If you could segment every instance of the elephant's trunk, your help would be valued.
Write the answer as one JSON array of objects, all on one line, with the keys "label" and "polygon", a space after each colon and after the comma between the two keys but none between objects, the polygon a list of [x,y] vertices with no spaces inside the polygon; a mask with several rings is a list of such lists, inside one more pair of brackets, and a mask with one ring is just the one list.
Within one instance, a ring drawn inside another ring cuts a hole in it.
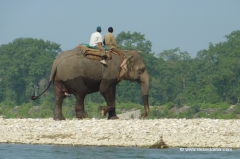
[{"label": "elephant's trunk", "polygon": [[142,91],[142,95],[144,107],[145,109],[145,113],[143,114],[142,115],[143,118],[147,117],[149,113],[149,104],[148,100],[149,88],[149,76],[147,71],[146,69],[142,75],[141,75],[140,79],[140,83]]}]

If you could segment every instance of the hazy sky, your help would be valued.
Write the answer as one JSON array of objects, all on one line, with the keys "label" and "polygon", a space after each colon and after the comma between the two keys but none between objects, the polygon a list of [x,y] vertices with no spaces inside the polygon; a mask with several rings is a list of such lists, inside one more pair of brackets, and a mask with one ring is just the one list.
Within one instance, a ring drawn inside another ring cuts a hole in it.
[{"label": "hazy sky", "polygon": [[116,36],[122,31],[126,32],[130,31],[132,33],[135,31],[145,35],[145,39],[152,41],[152,51],[157,54],[165,50],[173,49],[178,47],[183,51],[188,51],[194,58],[197,52],[203,49],[208,49],[209,43],[217,44],[226,40],[223,36],[228,35],[233,31],[239,30],[240,24],[240,0],[117,0],[26,0],[0,0],[0,45],[7,44],[17,38],[24,37],[28,37],[47,40],[60,44],[62,50],[67,50],[75,48],[79,43],[89,43],[90,35],[95,31],[97,26],[101,26],[103,37],[107,32],[107,28],[111,25],[114,29],[114,35]]}]

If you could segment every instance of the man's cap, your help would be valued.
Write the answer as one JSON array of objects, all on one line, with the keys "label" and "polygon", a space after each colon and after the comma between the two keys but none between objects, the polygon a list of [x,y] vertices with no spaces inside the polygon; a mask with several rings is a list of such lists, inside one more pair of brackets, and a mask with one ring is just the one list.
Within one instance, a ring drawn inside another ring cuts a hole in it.
[{"label": "man's cap", "polygon": [[99,25],[96,30],[99,32],[101,32],[101,27]]}]

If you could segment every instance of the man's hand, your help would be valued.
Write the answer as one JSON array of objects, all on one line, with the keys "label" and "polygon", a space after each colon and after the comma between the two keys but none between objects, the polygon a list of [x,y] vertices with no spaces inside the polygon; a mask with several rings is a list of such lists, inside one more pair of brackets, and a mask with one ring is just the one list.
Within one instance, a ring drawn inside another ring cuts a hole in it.
[{"label": "man's hand", "polygon": [[100,46],[102,46],[102,43],[100,42],[96,43]]}]

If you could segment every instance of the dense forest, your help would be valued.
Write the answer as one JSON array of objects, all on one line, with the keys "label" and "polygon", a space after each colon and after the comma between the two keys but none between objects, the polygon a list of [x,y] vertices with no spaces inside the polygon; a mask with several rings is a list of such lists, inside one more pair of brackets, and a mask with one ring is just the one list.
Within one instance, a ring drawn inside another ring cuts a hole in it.
[{"label": "dense forest", "polygon": [[[235,104],[234,113],[230,118],[237,118],[236,114],[240,114],[239,102],[240,98],[240,29],[225,36],[226,41],[215,44],[209,43],[209,48],[201,50],[197,53],[196,57],[191,57],[189,53],[176,48],[158,53],[153,53],[151,49],[152,45],[151,41],[145,39],[145,35],[135,32],[121,32],[116,36],[116,40],[121,50],[137,50],[141,52],[147,67],[150,77],[150,85],[149,102],[154,108],[151,112],[153,117],[163,116],[170,113],[167,111],[175,107],[180,108],[186,106],[190,107],[187,113],[196,113],[201,109],[210,107],[215,108],[220,107],[223,111]],[[54,101],[53,92],[51,88],[37,101],[30,101],[31,95],[39,93],[47,86],[51,69],[52,62],[56,56],[62,52],[60,44],[40,39],[26,38],[17,38],[12,43],[0,45],[0,115],[6,113],[6,110],[12,109],[17,106],[21,106],[25,109],[29,109],[34,106],[40,106],[43,108],[53,109],[54,105]],[[122,81],[117,87],[117,96],[116,106],[122,107],[132,105],[136,107],[142,104],[141,94],[141,90],[138,84],[127,81]],[[85,102],[90,111],[95,102],[98,105],[104,103],[103,97],[98,92],[87,96]],[[72,97],[65,100],[64,105],[71,106],[75,106],[75,99]],[[45,116],[51,116],[48,111],[46,111]],[[161,111],[162,107],[165,110]],[[41,116],[44,117],[44,112]]]}]

